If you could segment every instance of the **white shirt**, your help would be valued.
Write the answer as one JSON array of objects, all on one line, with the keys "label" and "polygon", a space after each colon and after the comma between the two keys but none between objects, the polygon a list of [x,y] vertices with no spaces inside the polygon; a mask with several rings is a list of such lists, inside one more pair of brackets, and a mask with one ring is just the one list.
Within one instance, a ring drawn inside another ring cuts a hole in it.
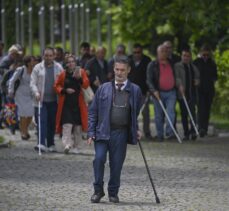
[{"label": "white shirt", "polygon": [[116,81],[115,82],[115,86],[117,90],[118,88],[117,84],[120,84],[120,83],[124,84],[121,88],[121,90],[125,90],[124,89],[127,84],[127,80],[123,82],[119,82],[119,83]]}]

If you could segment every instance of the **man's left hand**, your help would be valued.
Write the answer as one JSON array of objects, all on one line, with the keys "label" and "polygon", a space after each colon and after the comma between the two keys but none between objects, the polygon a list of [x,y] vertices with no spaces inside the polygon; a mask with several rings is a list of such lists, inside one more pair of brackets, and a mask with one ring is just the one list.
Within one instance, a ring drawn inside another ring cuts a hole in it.
[{"label": "man's left hand", "polygon": [[142,137],[142,133],[139,129],[137,132],[137,138],[139,141]]}]

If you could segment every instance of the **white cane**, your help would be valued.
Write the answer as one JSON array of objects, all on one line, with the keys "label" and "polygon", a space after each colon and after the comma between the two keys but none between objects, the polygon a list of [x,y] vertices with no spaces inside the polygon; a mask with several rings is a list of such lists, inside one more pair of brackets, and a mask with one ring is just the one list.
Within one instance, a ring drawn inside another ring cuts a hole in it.
[{"label": "white cane", "polygon": [[195,130],[197,136],[199,136],[199,133],[196,126],[192,115],[189,107],[185,96],[183,94],[182,97],[184,101],[186,108],[188,112],[193,126]]},{"label": "white cane", "polygon": [[39,155],[41,155],[41,119],[40,115],[41,111],[41,102],[39,99],[38,106],[38,143],[39,141],[38,147],[39,151]]},{"label": "white cane", "polygon": [[165,108],[161,100],[162,99],[158,99],[160,105],[169,123],[169,124],[173,131],[179,143],[182,143],[180,136],[179,136],[174,127],[171,121],[169,115],[168,117],[168,113],[167,113]]}]

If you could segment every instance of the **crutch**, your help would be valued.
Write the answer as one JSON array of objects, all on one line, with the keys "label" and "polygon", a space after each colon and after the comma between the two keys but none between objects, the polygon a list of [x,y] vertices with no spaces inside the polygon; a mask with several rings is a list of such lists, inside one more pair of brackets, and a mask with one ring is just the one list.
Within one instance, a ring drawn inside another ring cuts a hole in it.
[{"label": "crutch", "polygon": [[41,155],[41,116],[40,118],[41,110],[41,102],[39,99],[38,106],[38,140],[39,144],[38,145],[39,155]]},{"label": "crutch", "polygon": [[189,115],[193,126],[195,130],[197,136],[199,136],[199,133],[196,126],[192,115],[189,107],[186,99],[185,95],[182,94],[182,97],[184,101],[185,105]]},{"label": "crutch", "polygon": [[173,131],[179,143],[182,143],[180,136],[179,136],[174,127],[168,115],[168,113],[167,113],[165,108],[160,98],[158,100],[161,107],[169,123],[169,124]]}]

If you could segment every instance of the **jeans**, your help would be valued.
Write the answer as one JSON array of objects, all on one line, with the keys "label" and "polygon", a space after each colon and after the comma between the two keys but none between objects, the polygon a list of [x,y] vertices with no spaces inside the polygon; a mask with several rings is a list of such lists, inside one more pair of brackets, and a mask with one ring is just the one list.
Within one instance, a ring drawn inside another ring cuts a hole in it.
[{"label": "jeans", "polygon": [[[160,97],[162,102],[164,106],[173,125],[174,125],[175,117],[175,112],[176,94],[176,90],[170,90],[172,91],[168,91],[164,92],[165,91],[160,91]],[[157,133],[157,137],[160,138],[164,138],[164,128],[165,116],[163,111],[157,99],[155,98],[153,98],[154,107],[155,117],[155,121]],[[173,136],[174,134],[172,129],[167,119],[166,120],[166,128],[165,133],[166,131],[166,136]]]},{"label": "jeans", "polygon": [[[41,107],[40,116],[40,121],[41,125],[40,130],[41,137],[40,138],[41,144],[48,147],[55,145],[54,143],[55,129],[56,116],[57,108],[57,102],[43,102]],[[36,107],[35,110],[35,116],[37,124],[38,138],[38,144],[39,142],[39,130],[38,111],[38,107]],[[46,141],[47,139],[47,143],[46,145]]]},{"label": "jeans", "polygon": [[115,130],[112,130],[110,140],[98,140],[94,142],[95,152],[95,158],[93,162],[95,180],[94,183],[94,188],[95,192],[103,192],[103,188],[104,182],[103,180],[104,176],[104,168],[106,162],[107,152],[109,152],[110,179],[108,185],[108,192],[109,196],[116,196],[118,193],[120,185],[120,180],[122,167],[126,156],[126,155],[128,132],[126,129],[119,129]]}]

